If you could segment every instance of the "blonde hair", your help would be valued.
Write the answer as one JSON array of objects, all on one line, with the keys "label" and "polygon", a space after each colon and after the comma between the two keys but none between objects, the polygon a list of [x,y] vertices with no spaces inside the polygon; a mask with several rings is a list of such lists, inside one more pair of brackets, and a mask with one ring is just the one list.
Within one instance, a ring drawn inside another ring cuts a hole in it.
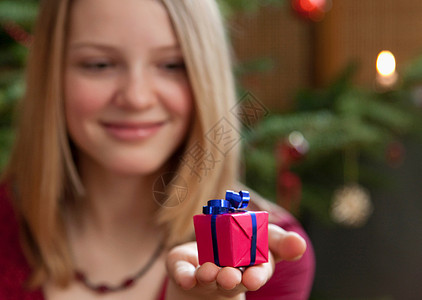
[{"label": "blonde hair", "polygon": [[[162,0],[168,11],[171,18],[184,54],[188,72],[195,99],[195,114],[192,124],[192,132],[187,142],[186,150],[196,147],[204,153],[202,161],[195,164],[196,169],[182,165],[178,172],[182,178],[188,179],[188,200],[171,209],[162,209],[159,221],[172,225],[168,227],[170,244],[184,241],[192,231],[192,215],[201,212],[202,205],[211,198],[221,197],[226,189],[232,188],[236,182],[239,161],[238,146],[222,154],[220,145],[213,145],[212,136],[212,130],[219,126],[226,126],[226,139],[235,142],[239,141],[239,124],[232,109],[236,106],[234,84],[230,55],[230,50],[222,19],[215,0],[182,0],[178,1],[168,0]],[[209,173],[204,171],[206,157],[216,161]],[[178,215],[182,216],[178,220],[172,220]],[[198,174],[203,175],[202,178],[198,178]],[[190,154],[184,152],[185,156]]]},{"label": "blonde hair", "polygon": [[[33,287],[39,286],[49,278],[62,286],[68,285],[73,273],[73,265],[70,254],[62,217],[63,210],[62,201],[83,191],[72,156],[64,119],[63,102],[63,70],[67,29],[71,0],[43,0],[41,6],[28,65],[26,93],[20,107],[17,135],[10,161],[3,177],[13,185],[16,192],[13,199],[18,214],[24,251],[33,271],[30,283]],[[183,51],[186,65],[195,100],[192,126],[180,157],[175,155],[170,163],[176,166],[175,173],[186,181],[188,193],[185,200],[175,207],[163,206],[158,212],[157,222],[161,224],[166,234],[166,243],[168,247],[193,239],[192,216],[200,212],[202,206],[210,198],[221,197],[225,189],[232,188],[237,179],[239,150],[237,146],[222,154],[209,138],[210,132],[220,122],[231,126],[226,134],[231,141],[238,141],[239,123],[231,111],[235,104],[234,79],[231,71],[230,52],[222,20],[215,0],[161,0],[168,12]],[[197,147],[206,154],[198,158],[194,165],[187,166],[186,160],[192,147]],[[212,168],[204,173],[203,165],[211,157],[215,159]],[[198,174],[204,175],[198,179]]]}]

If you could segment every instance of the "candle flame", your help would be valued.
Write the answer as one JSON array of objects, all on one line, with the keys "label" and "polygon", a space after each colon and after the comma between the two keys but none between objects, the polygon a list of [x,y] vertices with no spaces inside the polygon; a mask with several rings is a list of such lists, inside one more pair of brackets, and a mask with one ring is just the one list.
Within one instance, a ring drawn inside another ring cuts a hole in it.
[{"label": "candle flame", "polygon": [[395,71],[396,67],[396,63],[394,55],[389,51],[384,50],[379,53],[377,58],[376,65],[377,70],[380,75],[384,76],[388,76],[392,75]]}]

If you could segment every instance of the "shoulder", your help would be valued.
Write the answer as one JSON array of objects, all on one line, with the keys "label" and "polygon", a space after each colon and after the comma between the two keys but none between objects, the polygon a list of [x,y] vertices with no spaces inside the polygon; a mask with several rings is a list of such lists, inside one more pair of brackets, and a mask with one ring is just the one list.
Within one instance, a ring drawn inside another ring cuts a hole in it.
[{"label": "shoulder", "polygon": [[25,281],[29,274],[29,269],[21,249],[19,237],[19,227],[15,211],[12,204],[12,194],[9,185],[1,182],[0,187],[0,271],[0,299],[39,299],[37,298],[31,298],[30,293],[26,293],[23,287]]},{"label": "shoulder", "polygon": [[[301,259],[293,262],[284,261],[277,263],[273,277],[268,282],[268,283],[259,290],[255,292],[247,292],[247,300],[258,299],[263,299],[267,300],[276,299],[293,299],[297,300],[308,299],[311,289],[313,281],[315,269],[315,260],[313,247],[310,239],[298,220],[288,212],[279,206],[262,198],[256,193],[251,191],[251,210],[266,210],[269,214],[269,222],[279,226],[287,231],[292,231],[296,232],[304,238],[307,244],[307,249]],[[242,189],[250,190],[247,187]]]}]

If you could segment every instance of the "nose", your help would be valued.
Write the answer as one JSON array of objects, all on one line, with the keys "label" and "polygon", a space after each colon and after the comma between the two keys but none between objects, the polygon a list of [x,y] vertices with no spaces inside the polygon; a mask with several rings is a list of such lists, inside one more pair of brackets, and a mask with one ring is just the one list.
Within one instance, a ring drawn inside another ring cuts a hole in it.
[{"label": "nose", "polygon": [[153,89],[152,81],[146,73],[141,70],[133,70],[127,72],[121,79],[120,87],[117,94],[115,101],[116,105],[122,108],[127,109],[132,109],[141,110],[150,108],[156,101],[155,96]]}]

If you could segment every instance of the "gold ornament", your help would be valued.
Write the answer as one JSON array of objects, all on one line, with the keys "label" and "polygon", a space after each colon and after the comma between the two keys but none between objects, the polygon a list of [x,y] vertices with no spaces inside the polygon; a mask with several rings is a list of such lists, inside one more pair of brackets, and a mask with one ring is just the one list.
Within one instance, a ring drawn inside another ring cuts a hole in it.
[{"label": "gold ornament", "polygon": [[361,227],[366,224],[366,223],[373,211],[373,205],[370,199],[370,196],[367,190],[358,184],[353,184],[351,185],[347,185],[340,188],[334,192],[331,210],[331,216],[334,221],[340,224],[350,227]]}]

